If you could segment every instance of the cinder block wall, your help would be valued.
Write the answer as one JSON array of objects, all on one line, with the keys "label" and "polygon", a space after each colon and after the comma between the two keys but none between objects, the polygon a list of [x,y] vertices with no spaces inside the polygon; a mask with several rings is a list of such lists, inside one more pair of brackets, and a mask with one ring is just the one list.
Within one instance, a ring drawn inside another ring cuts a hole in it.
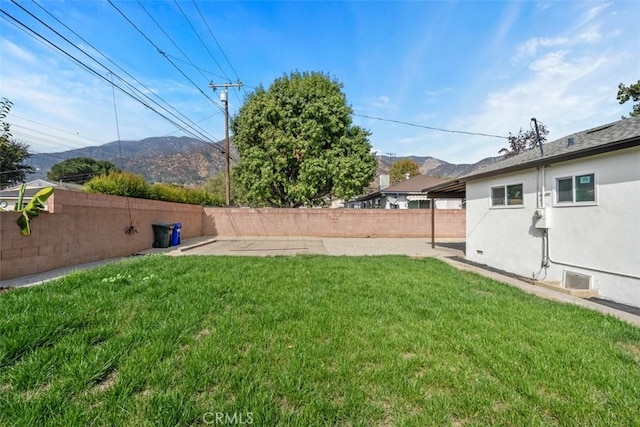
[{"label": "cinder block wall", "polygon": [[[203,208],[199,206],[102,195],[56,189],[49,201],[49,213],[43,213],[32,221],[32,234],[24,237],[15,223],[18,214],[11,212],[0,212],[0,280],[43,272],[57,268],[117,257],[127,256],[152,247],[153,239],[152,224],[182,222],[182,238],[202,236],[296,236],[321,237],[431,237],[431,210],[276,209],[226,208]],[[436,238],[465,238],[465,210],[435,210]],[[138,234],[126,235],[123,229],[130,224],[128,206]]]},{"label": "cinder block wall", "polygon": [[[70,191],[57,189],[48,202],[49,213],[43,213],[31,221],[32,232],[30,236],[23,236],[15,222],[18,214],[11,212],[0,213],[0,280],[47,271],[51,269],[133,254],[152,247],[153,239],[152,224],[182,222],[181,236],[185,238],[202,235],[202,207],[198,206]],[[126,235],[123,229],[130,224],[128,204],[130,208],[132,221],[138,231],[137,235]]]},{"label": "cinder block wall", "polygon": [[[287,209],[217,208],[204,207],[203,235],[222,236],[299,236],[322,237],[431,237],[431,210],[334,209]],[[436,238],[465,238],[465,211],[458,209],[435,210],[435,222]]]}]

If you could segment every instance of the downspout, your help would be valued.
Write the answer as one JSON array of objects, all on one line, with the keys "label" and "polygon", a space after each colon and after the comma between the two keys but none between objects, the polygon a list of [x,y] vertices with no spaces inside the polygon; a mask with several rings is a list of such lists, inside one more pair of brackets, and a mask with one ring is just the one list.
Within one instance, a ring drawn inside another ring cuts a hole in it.
[{"label": "downspout", "polygon": [[[546,207],[545,193],[546,189],[545,185],[546,181],[546,166],[538,166],[538,178],[540,182],[539,187],[538,205],[540,209],[545,209]],[[547,268],[550,266],[550,262],[548,248],[549,248],[548,239],[548,228],[544,228],[546,229],[542,229],[542,253],[541,268]]]},{"label": "downspout", "polygon": [[[536,187],[537,197],[536,196],[537,209],[545,209],[545,183],[546,179],[545,166],[537,166],[537,183]],[[548,238],[548,229],[542,229],[542,250],[541,269],[549,267]],[[536,135],[538,145],[540,149],[541,157],[544,157],[544,152],[542,142],[541,142],[539,130],[536,118],[531,118],[531,120],[534,124]]]}]

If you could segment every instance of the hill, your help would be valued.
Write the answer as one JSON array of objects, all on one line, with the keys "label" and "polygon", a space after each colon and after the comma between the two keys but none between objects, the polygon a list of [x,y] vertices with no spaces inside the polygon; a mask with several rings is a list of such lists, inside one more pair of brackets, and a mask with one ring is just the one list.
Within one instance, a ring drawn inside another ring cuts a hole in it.
[{"label": "hill", "polygon": [[[36,173],[29,175],[28,179],[46,179],[46,175],[53,165],[69,158],[80,157],[90,157],[97,160],[108,160],[123,169],[143,176],[149,182],[160,182],[182,184],[199,184],[211,177],[223,172],[225,168],[224,140],[211,144],[193,138],[168,136],[170,137],[151,137],[136,141],[115,141],[99,146],[95,146],[54,153],[43,153],[35,154],[29,159],[29,163],[38,169]],[[418,163],[422,174],[447,178],[454,178],[474,172],[480,168],[496,162],[499,157],[487,158],[473,164],[453,164],[431,157],[409,156],[408,158]],[[389,158],[385,156],[378,156],[378,166],[376,175],[389,173]],[[231,164],[235,164],[239,156],[235,147],[231,143]],[[391,157],[392,163],[404,157]]]},{"label": "hill", "polygon": [[[55,153],[45,153],[35,154],[29,159],[29,163],[40,170],[30,175],[28,179],[46,179],[46,175],[53,165],[69,158],[80,157],[90,157],[97,160],[108,160],[124,170],[141,175],[149,182],[161,182],[181,184],[193,184],[202,183],[207,179],[225,170],[224,140],[211,144],[197,139],[186,137],[151,137],[136,141],[115,141],[99,146],[95,146]],[[232,164],[237,160],[238,156],[237,150],[232,146],[230,152]]]},{"label": "hill", "polygon": [[392,163],[398,160],[405,158],[409,159],[420,165],[420,172],[425,175],[447,178],[455,178],[475,172],[484,167],[492,164],[500,160],[500,157],[492,157],[486,158],[476,163],[470,164],[455,164],[431,157],[412,156],[402,157],[396,157],[378,156],[378,170],[377,174],[389,174],[389,159]]}]

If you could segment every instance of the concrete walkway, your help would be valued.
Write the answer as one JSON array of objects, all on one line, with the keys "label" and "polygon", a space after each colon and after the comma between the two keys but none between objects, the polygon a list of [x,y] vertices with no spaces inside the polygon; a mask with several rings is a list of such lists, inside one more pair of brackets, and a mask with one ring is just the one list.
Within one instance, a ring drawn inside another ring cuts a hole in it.
[{"label": "concrete walkway", "polygon": [[[136,255],[163,254],[171,256],[197,255],[258,256],[279,256],[303,254],[315,254],[343,256],[404,255],[415,257],[434,257],[442,260],[459,269],[476,273],[518,288],[525,292],[550,300],[577,305],[611,315],[640,328],[640,317],[614,308],[538,286],[521,279],[460,261],[464,258],[464,240],[458,239],[437,240],[435,250],[428,239],[420,238],[315,238],[293,237],[205,237],[185,239],[180,246],[168,248],[156,248],[143,251]],[[35,275],[0,281],[0,288],[5,288],[35,285],[64,275],[75,270],[83,270],[123,259],[117,258],[97,262],[69,267]]]}]

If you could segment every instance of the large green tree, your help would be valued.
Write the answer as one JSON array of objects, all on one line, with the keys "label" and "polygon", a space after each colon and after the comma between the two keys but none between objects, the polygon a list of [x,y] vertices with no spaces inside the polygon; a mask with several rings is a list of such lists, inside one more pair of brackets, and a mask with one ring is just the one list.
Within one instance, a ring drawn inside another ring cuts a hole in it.
[{"label": "large green tree", "polygon": [[234,142],[240,154],[240,159],[234,170],[234,185],[240,185],[249,204],[278,207],[291,207],[321,205],[330,197],[347,199],[361,193],[375,175],[376,160],[368,140],[369,132],[363,128],[353,125],[351,119],[352,109],[348,105],[340,83],[321,73],[313,72],[295,72],[275,80],[266,91],[260,86],[246,98],[245,102],[233,119],[231,127],[234,134]]},{"label": "large green tree", "polygon": [[0,118],[1,122],[0,145],[0,188],[2,188],[24,182],[27,175],[35,171],[34,167],[25,163],[31,155],[28,150],[29,146],[22,142],[13,139],[11,132],[10,124],[4,120],[8,115],[13,104],[10,100],[3,98],[0,102]]},{"label": "large green tree", "polygon": [[419,164],[409,159],[401,159],[393,163],[390,172],[390,180],[391,184],[397,183],[406,179],[406,174],[412,177],[420,174]]},{"label": "large green tree", "polygon": [[[204,190],[220,198],[221,200],[225,200],[226,196],[225,175],[224,173],[219,173],[213,177],[206,180],[202,186]],[[238,185],[232,185],[231,188],[231,201],[230,201],[232,205],[237,204],[243,199],[241,189]],[[232,170],[232,177],[234,176],[233,169]]]},{"label": "large green tree", "polygon": [[113,163],[105,160],[97,160],[86,157],[78,157],[76,158],[70,158],[55,164],[47,174],[47,178],[54,181],[73,182],[71,183],[83,184],[97,176],[120,171]]},{"label": "large green tree", "polygon": [[[508,148],[503,148],[498,152],[502,157],[504,159],[509,158],[539,146],[535,129],[532,129],[525,131],[521,128],[516,136],[509,132],[508,141]],[[538,122],[538,128],[540,136],[540,143],[543,144],[546,142],[549,131],[543,123]]]},{"label": "large green tree", "polygon": [[619,84],[618,89],[617,98],[620,104],[623,104],[631,99],[635,103],[632,108],[632,110],[629,114],[631,116],[635,116],[640,115],[640,79],[638,82],[634,84],[627,86],[621,83]]}]

